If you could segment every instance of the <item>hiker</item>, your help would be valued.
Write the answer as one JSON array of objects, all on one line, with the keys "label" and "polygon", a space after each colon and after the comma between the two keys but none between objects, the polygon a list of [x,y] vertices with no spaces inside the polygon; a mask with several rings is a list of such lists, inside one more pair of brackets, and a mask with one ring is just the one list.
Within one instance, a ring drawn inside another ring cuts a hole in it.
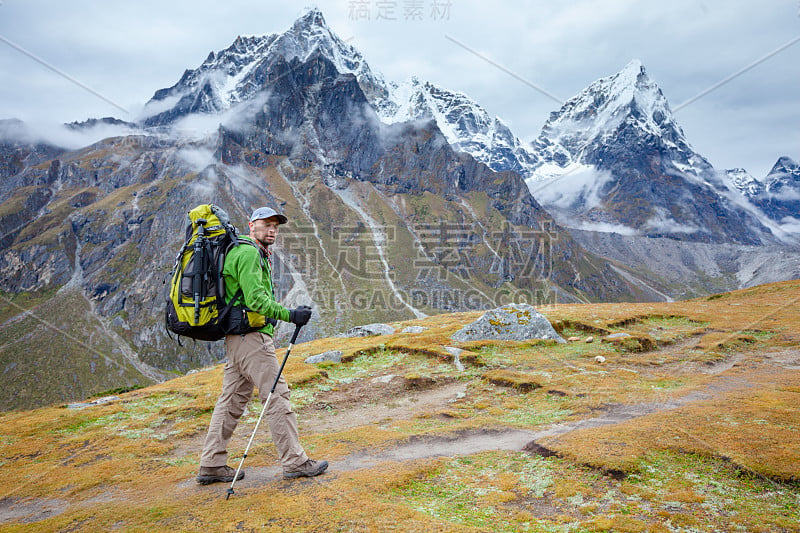
[{"label": "hiker", "polygon": [[[241,245],[231,249],[226,257],[223,271],[227,302],[242,288],[244,301],[243,305],[266,318],[266,326],[250,333],[225,336],[227,362],[224,368],[222,391],[215,406],[201,456],[197,482],[202,485],[218,482],[232,482],[236,471],[227,464],[227,445],[252,394],[254,386],[258,387],[261,400],[266,400],[280,367],[272,338],[277,320],[287,321],[300,326],[305,325],[311,317],[312,309],[304,305],[290,310],[275,301],[272,280],[270,246],[275,243],[279,225],[287,223],[287,218],[268,207],[260,207],[251,214],[249,225],[249,236],[258,246]],[[285,379],[281,376],[266,412],[273,441],[280,457],[284,478],[310,477],[322,474],[328,467],[328,462],[309,459],[299,441],[296,417],[290,406],[290,391]],[[243,469],[236,480],[245,477]]]}]

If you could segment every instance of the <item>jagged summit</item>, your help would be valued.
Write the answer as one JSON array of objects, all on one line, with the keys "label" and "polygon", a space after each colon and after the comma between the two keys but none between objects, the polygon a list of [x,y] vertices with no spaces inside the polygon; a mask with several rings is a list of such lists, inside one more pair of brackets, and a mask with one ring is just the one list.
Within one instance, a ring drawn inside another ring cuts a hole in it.
[{"label": "jagged summit", "polygon": [[390,83],[387,89],[389,100],[377,103],[376,107],[382,120],[388,123],[394,123],[412,120],[433,119],[448,141],[456,150],[468,153],[497,171],[514,170],[525,176],[536,161],[536,155],[517,138],[500,118],[491,116],[486,110],[464,93],[451,91],[415,77],[401,83]]},{"label": "jagged summit", "polygon": [[703,156],[694,151],[672,113],[666,97],[639,60],[633,60],[616,74],[595,81],[550,116],[534,146],[540,161],[527,182],[535,197],[564,225],[582,229],[707,242],[761,243],[770,232],[741,202],[730,198],[729,180],[724,179]]},{"label": "jagged summit", "polygon": [[318,51],[332,61],[340,72],[348,72],[358,75],[369,69],[362,55],[357,49],[341,40],[330,28],[325,20],[321,11],[315,8],[308,11],[294,22],[291,28],[276,39],[276,46],[268,52],[281,55],[288,59],[296,57],[305,62],[313,52]]},{"label": "jagged summit", "polygon": [[763,183],[760,182],[743,168],[725,169],[725,174],[733,187],[746,197],[750,197],[757,196],[763,188]]},{"label": "jagged summit", "polygon": [[640,60],[634,59],[616,74],[595,81],[580,93],[566,102],[559,111],[551,113],[535,145],[545,159],[550,159],[561,166],[581,160],[581,155],[594,144],[612,142],[622,126],[629,125],[644,135],[657,136],[673,148],[688,148],[684,133],[673,117],[667,100],[658,86],[649,76]]},{"label": "jagged summit", "polygon": [[156,91],[153,97],[145,106],[145,116],[141,121],[147,126],[167,124],[190,113],[219,113],[249,99],[262,90],[268,81],[266,74],[274,61],[281,59],[287,61],[297,58],[303,63],[316,52],[331,60],[340,73],[351,73],[360,78],[372,78],[368,66],[360,52],[340,39],[328,26],[321,12],[317,9],[311,9],[293,23],[287,31],[281,34],[253,35],[239,35],[229,47],[218,52],[211,52],[198,68],[185,71],[179,81],[171,87]]},{"label": "jagged summit", "polygon": [[[759,180],[752,176],[743,169],[734,169],[726,170],[726,174],[734,186],[747,197],[754,198],[765,195],[776,196],[785,188],[792,189],[800,189],[800,164],[787,156],[782,156],[776,162],[766,176]],[[800,196],[786,191],[789,196]],[[786,197],[782,200],[788,200],[795,199]]]},{"label": "jagged summit", "polygon": [[605,155],[608,148],[636,150],[644,144],[649,144],[667,152],[685,171],[691,171],[696,175],[709,171],[712,165],[692,150],[680,125],[675,121],[666,98],[657,83],[649,77],[641,61],[635,58],[614,75],[597,80],[563,104],[559,110],[552,113],[533,145],[542,161],[533,174],[533,179],[551,179],[552,173],[559,174],[558,168],[563,168],[576,164],[601,166],[610,162]]},{"label": "jagged summit", "polygon": [[781,156],[776,162],[770,171],[767,177],[768,182],[769,178],[778,179],[782,177],[791,179],[793,176],[796,181],[800,176],[800,164],[788,156]]},{"label": "jagged summit", "polygon": [[[739,189],[748,199],[751,203],[757,207],[771,220],[777,223],[781,230],[796,234],[800,228],[800,165],[789,156],[782,156],[776,162],[768,174],[761,180],[753,180],[752,186]],[[730,170],[727,175],[731,177]]]}]

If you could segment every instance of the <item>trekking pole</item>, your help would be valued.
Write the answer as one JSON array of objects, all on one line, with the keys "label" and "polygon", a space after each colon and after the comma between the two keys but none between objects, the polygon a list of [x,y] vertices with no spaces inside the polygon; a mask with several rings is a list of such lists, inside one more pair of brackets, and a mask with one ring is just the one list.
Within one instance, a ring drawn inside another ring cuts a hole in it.
[{"label": "trekking pole", "polygon": [[205,243],[205,230],[204,225],[208,222],[204,219],[200,218],[195,221],[197,228],[197,234],[194,244],[194,271],[192,280],[194,303],[194,309],[195,325],[199,324],[200,310],[200,301],[202,297],[204,263],[205,256],[203,250]]},{"label": "trekking pole", "polygon": [[286,354],[280,367],[272,387],[265,401],[258,419],[235,474],[231,485],[227,490],[226,501],[234,491],[234,486],[239,473],[248,454],[248,452],[265,412],[267,411],[271,397],[278,384],[281,374],[288,359],[292,348],[298,336],[301,326],[297,325],[287,348]]}]

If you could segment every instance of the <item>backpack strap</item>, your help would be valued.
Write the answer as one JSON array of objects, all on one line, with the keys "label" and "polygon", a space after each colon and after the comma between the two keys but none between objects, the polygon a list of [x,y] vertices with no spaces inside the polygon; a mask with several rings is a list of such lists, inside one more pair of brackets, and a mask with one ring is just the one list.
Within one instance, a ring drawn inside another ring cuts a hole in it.
[{"label": "backpack strap", "polygon": [[238,300],[243,298],[243,292],[240,288],[237,292],[233,297],[230,302],[226,304],[224,308],[220,309],[217,320],[221,323],[235,305]]},{"label": "backpack strap", "polygon": [[[232,247],[235,247],[241,244],[249,245],[255,248],[258,254],[261,268],[263,269],[265,265],[265,261],[258,246],[252,240],[243,238],[236,235],[236,237],[227,248],[226,253],[229,252]],[[220,319],[224,316],[223,312],[227,313],[230,310],[227,308],[236,304],[237,300],[239,300],[242,308],[248,310],[243,299],[243,292],[240,287],[237,292],[223,311],[221,311],[220,312]],[[269,317],[265,317],[266,323],[276,326],[278,321],[276,319]],[[274,284],[273,282],[272,298],[277,301],[274,289]]]},{"label": "backpack strap", "polygon": [[[255,248],[258,253],[260,261],[260,264],[263,269],[264,265],[264,258],[263,258],[259,248],[252,240],[240,237],[237,235],[232,241],[232,246],[237,246],[243,244],[249,245]],[[229,247],[228,251],[231,249]]]}]

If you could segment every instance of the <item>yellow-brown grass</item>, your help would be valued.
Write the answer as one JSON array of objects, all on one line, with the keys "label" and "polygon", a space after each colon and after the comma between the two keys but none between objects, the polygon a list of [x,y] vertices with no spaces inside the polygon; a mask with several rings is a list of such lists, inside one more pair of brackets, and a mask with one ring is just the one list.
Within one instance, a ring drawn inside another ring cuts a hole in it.
[{"label": "yellow-brown grass", "polygon": [[696,402],[674,409],[649,415],[627,422],[603,428],[576,431],[563,436],[543,439],[540,443],[575,461],[609,470],[636,471],[639,463],[649,452],[660,449],[694,453],[720,458],[731,463],[734,467],[782,481],[795,481],[800,479],[800,447],[796,441],[800,394],[800,373],[748,368],[729,372],[731,391],[718,394],[715,398]]},{"label": "yellow-brown grass", "polygon": [[[332,378],[335,366],[303,364],[305,356],[340,349],[351,364],[363,364],[369,381],[369,360],[390,352],[452,369],[449,379],[464,381],[466,393],[446,404],[408,418],[305,433],[300,437],[312,456],[338,461],[386,450],[420,436],[508,426],[538,430],[552,423],[590,417],[619,403],[680,401],[666,409],[625,422],[576,431],[539,441],[559,455],[544,460],[509,451],[481,457],[482,470],[474,476],[455,476],[463,486],[449,487],[452,477],[470,466],[471,458],[445,458],[392,462],[351,470],[333,468],[324,478],[292,483],[264,473],[260,484],[247,477],[227,502],[222,487],[198,488],[194,482],[202,440],[220,387],[222,371],[220,365],[148,388],[121,394],[118,400],[78,410],[58,406],[0,414],[0,504],[18,513],[0,524],[0,531],[114,530],[256,531],[503,531],[564,529],[592,531],[665,531],[676,526],[711,532],[721,519],[723,529],[790,531],[798,522],[796,481],[800,475],[800,376],[795,363],[800,342],[800,281],[791,281],[681,303],[557,305],[540,309],[561,331],[600,334],[628,331],[635,339],[651,339],[635,353],[611,343],[487,342],[458,345],[449,336],[480,316],[480,312],[449,314],[393,324],[399,331],[408,324],[425,326],[425,332],[350,339],[320,339],[297,345],[284,372],[293,388],[320,400],[343,385]],[[766,480],[756,505],[743,496],[728,506],[710,493],[714,486],[671,474],[676,458],[689,453],[725,465],[713,474],[734,488],[744,483],[742,474]],[[276,453],[266,430],[253,445],[246,469],[277,468]],[[232,458],[240,458],[260,406],[256,401],[236,432],[229,448]],[[446,515],[432,511],[428,503],[447,507],[465,491],[477,495],[461,511]],[[464,373],[456,370],[445,345],[466,348],[460,360],[473,362]],[[423,364],[411,370],[390,369],[412,382],[428,383]],[[622,482],[593,472],[621,471],[630,475]],[[642,484],[654,471],[665,477],[663,483]],[[738,509],[714,515],[703,509]],[[779,491],[768,492],[773,482],[784,483]],[[672,460],[662,472],[652,465]],[[491,470],[492,460],[504,466]]]},{"label": "yellow-brown grass", "polygon": [[505,387],[510,387],[519,390],[523,392],[527,392],[541,387],[540,378],[525,373],[507,370],[492,370],[483,374],[483,378],[487,381],[493,384]]}]

